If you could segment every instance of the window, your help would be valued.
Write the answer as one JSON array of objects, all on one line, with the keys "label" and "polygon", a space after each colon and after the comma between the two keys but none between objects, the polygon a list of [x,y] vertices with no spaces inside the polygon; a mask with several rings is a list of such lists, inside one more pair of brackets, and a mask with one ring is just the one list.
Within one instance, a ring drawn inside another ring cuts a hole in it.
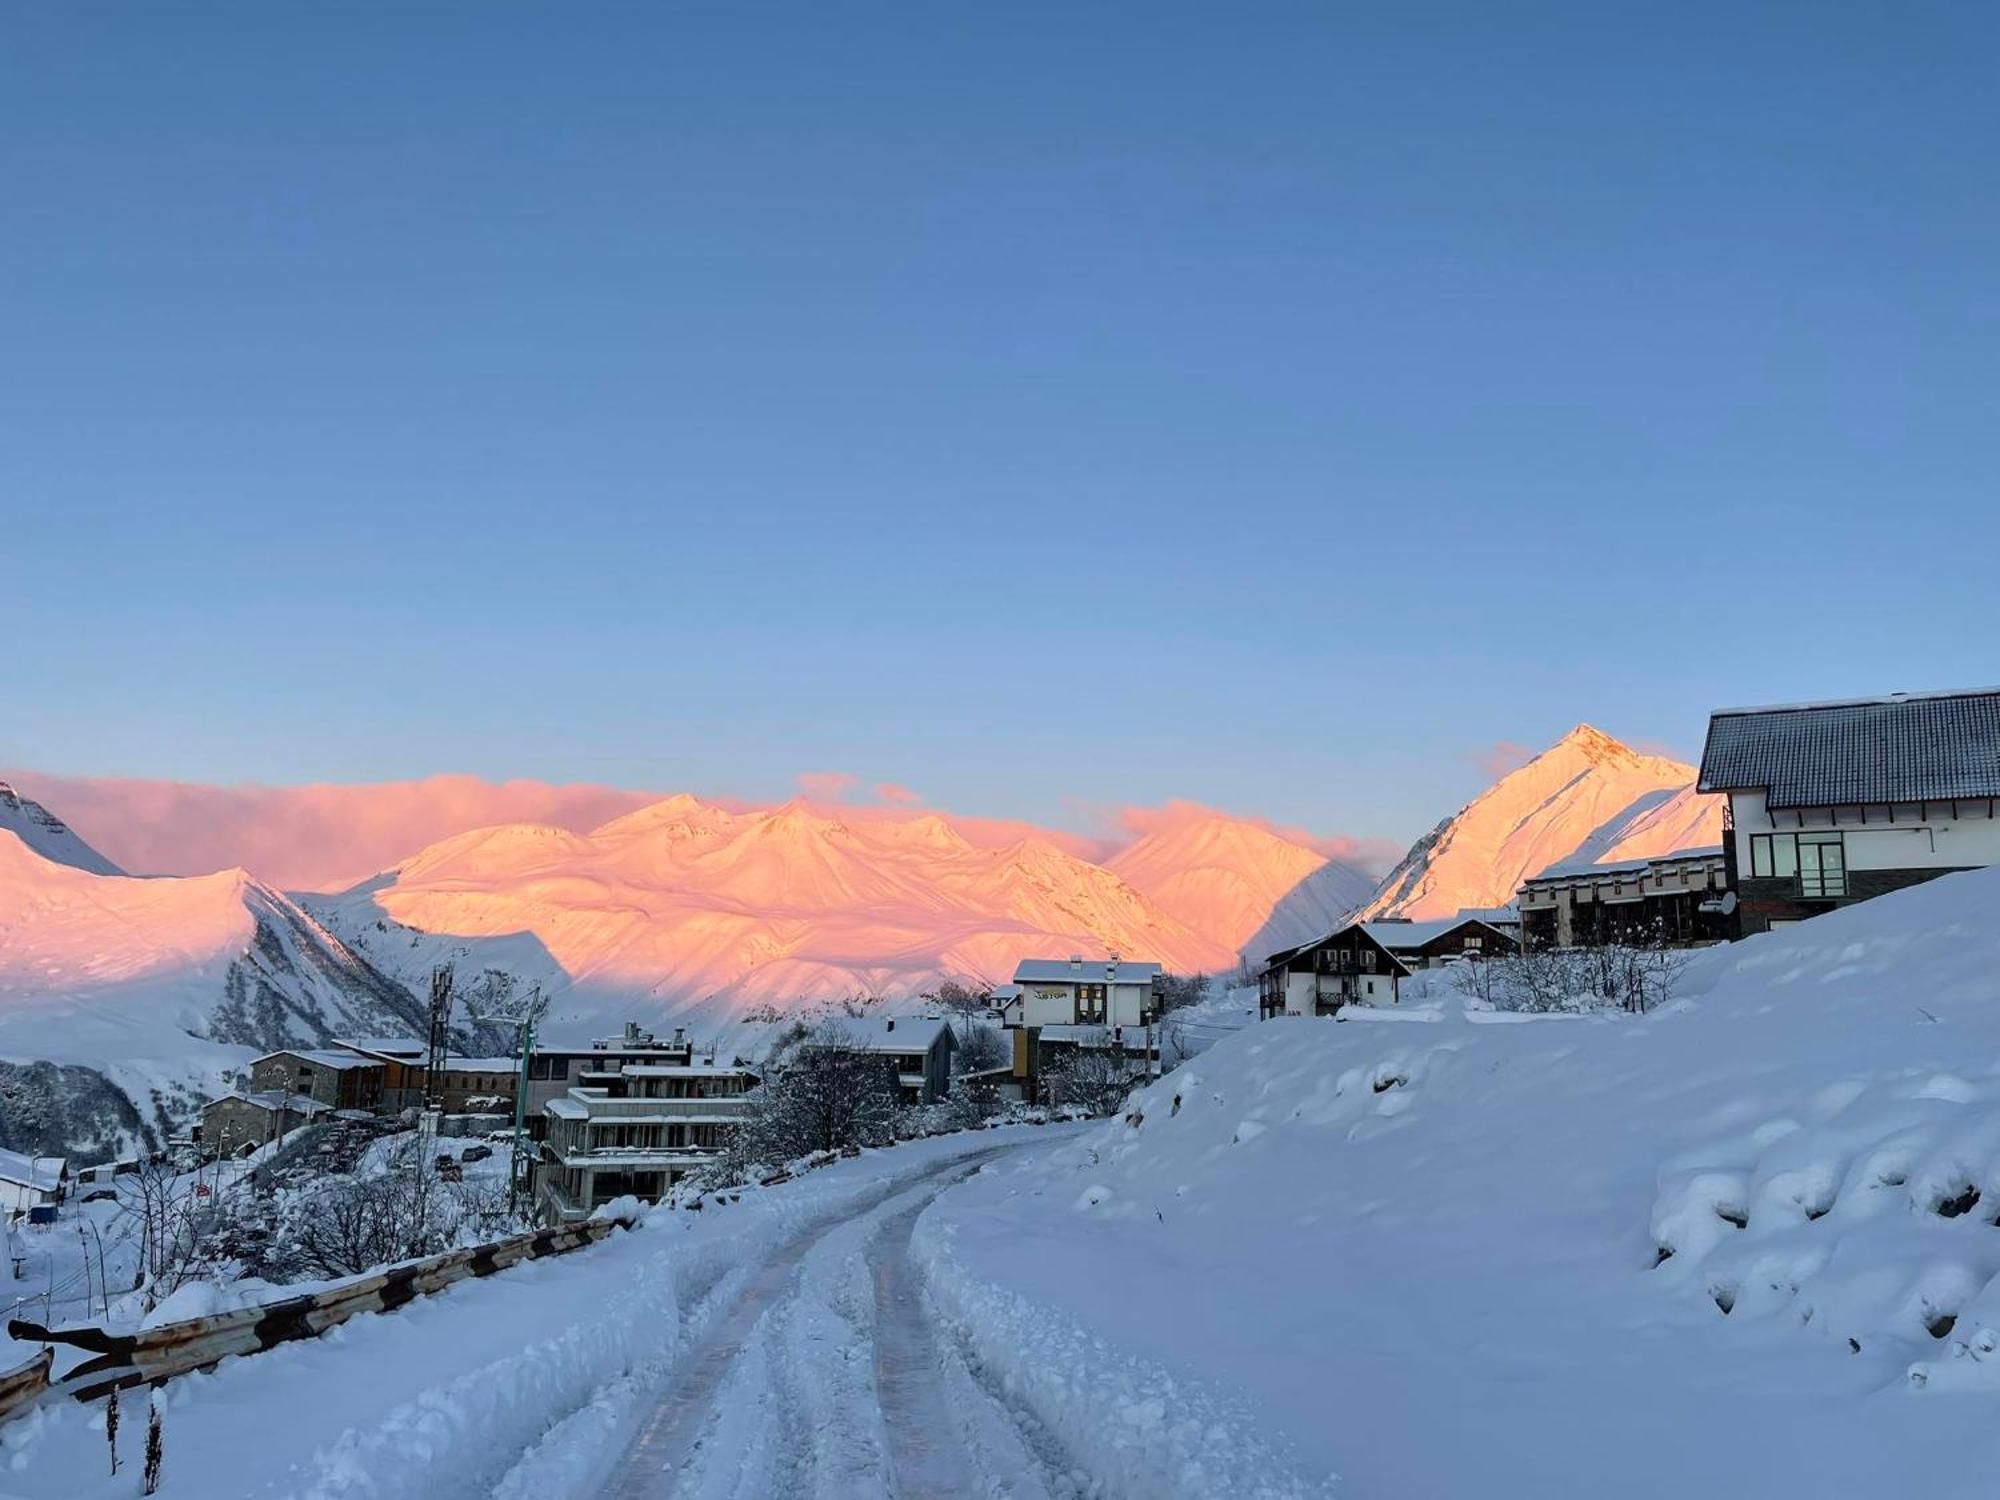
[{"label": "window", "polygon": [[1756,834],[1751,837],[1751,872],[1754,877],[1797,880],[1800,896],[1815,899],[1840,898],[1847,894],[1843,834],[1836,832]]},{"label": "window", "polygon": [[1372,948],[1362,948],[1359,953],[1360,968],[1364,970],[1374,970],[1376,953]]}]

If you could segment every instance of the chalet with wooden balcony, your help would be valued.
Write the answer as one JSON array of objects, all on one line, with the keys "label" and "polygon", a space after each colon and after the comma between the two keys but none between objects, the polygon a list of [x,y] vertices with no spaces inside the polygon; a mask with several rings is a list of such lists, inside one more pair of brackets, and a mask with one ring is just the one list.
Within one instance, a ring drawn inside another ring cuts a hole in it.
[{"label": "chalet with wooden balcony", "polygon": [[1492,922],[1463,914],[1450,918],[1426,921],[1380,919],[1349,924],[1315,941],[1271,955],[1259,975],[1259,1017],[1332,1015],[1348,1004],[1375,1006],[1398,1003],[1403,982],[1420,970],[1515,953],[1519,948],[1515,937]]},{"label": "chalet with wooden balcony", "polygon": [[1745,937],[1953,872],[2000,863],[2000,688],[1722,710],[1711,716],[1698,789],[1727,796],[1725,855],[1736,902],[1736,930]]}]

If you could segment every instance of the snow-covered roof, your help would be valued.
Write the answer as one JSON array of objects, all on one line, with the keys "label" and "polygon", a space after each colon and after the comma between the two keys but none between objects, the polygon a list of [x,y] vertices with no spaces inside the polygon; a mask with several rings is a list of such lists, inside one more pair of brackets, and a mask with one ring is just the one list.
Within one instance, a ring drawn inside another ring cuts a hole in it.
[{"label": "snow-covered roof", "polygon": [[1456,915],[1449,918],[1420,921],[1371,921],[1358,924],[1365,933],[1384,948],[1394,951],[1418,948],[1470,923],[1491,926],[1480,919]]},{"label": "snow-covered roof", "polygon": [[280,1090],[234,1093],[212,1101],[208,1107],[225,1102],[246,1103],[265,1110],[275,1112],[281,1110],[297,1114],[310,1115],[330,1111],[332,1107],[309,1096]]},{"label": "snow-covered roof", "polygon": [[483,1057],[446,1056],[444,1067],[449,1071],[513,1074],[519,1070],[519,1059],[505,1056]]},{"label": "snow-covered roof", "polygon": [[1133,983],[1150,984],[1164,973],[1161,964],[1150,962],[1083,960],[1075,962],[1069,959],[1028,959],[1020,962],[1013,977],[1016,985],[1031,983]]},{"label": "snow-covered roof", "polygon": [[356,1053],[331,1050],[286,1048],[259,1056],[254,1062],[260,1063],[276,1057],[296,1057],[320,1066],[341,1070],[382,1066],[380,1059]]},{"label": "snow-covered roof", "polygon": [[618,1076],[664,1078],[668,1077],[705,1078],[744,1076],[756,1077],[755,1070],[745,1066],[706,1063],[702,1064],[633,1064],[625,1066]]},{"label": "snow-covered roof", "polygon": [[1880,698],[1716,711],[1711,718],[1697,787],[1702,793],[1764,788],[1769,806],[1780,809],[2000,796],[2000,687],[1952,693],[1900,694]]},{"label": "snow-covered roof", "polygon": [[66,1158],[52,1155],[34,1156],[0,1149],[0,1180],[27,1187],[39,1192],[53,1192],[59,1190],[66,1168]]},{"label": "snow-covered roof", "polygon": [[911,1017],[844,1017],[830,1023],[828,1037],[837,1037],[842,1044],[860,1051],[904,1053],[928,1051],[941,1033],[950,1038],[950,1025],[942,1019]]},{"label": "snow-covered roof", "polygon": [[1528,878],[1530,882],[1558,879],[1607,876],[1680,863],[1697,863],[1722,858],[1726,850],[1720,845],[1687,848],[1652,857],[1612,861],[1567,860],[1559,862]]},{"label": "snow-covered roof", "polygon": [[405,1037],[336,1038],[336,1046],[400,1060],[426,1057],[428,1052],[427,1042]]},{"label": "snow-covered roof", "polygon": [[570,1120],[581,1120],[589,1118],[589,1110],[585,1104],[572,1098],[560,1097],[548,1101],[545,1106],[546,1112],[557,1117]]},{"label": "snow-covered roof", "polygon": [[994,986],[989,993],[989,1001],[994,1008],[1003,1008],[1010,1001],[1019,997],[1021,993],[1021,986],[1017,983],[1008,983]]}]

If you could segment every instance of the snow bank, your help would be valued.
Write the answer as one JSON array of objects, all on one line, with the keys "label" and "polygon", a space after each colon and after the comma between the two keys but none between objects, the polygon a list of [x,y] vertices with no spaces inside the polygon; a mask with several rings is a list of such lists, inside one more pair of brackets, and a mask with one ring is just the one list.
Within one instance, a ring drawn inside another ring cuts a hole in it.
[{"label": "snow bank", "polygon": [[[1279,1500],[1333,1493],[1332,1477],[1308,1478],[1259,1430],[1244,1402],[1132,1353],[1091,1331],[1090,1327],[970,1271],[954,1250],[957,1225],[947,1214],[925,1218],[913,1246],[928,1278],[934,1306],[1009,1402],[1023,1408],[1084,1470],[1099,1494],[1201,1500],[1224,1494],[1246,1500]],[[1075,1208],[1096,1208],[1103,1189],[1087,1189]]]},{"label": "snow bank", "polygon": [[[880,1192],[884,1180],[1006,1139],[1003,1132],[979,1132],[866,1154],[775,1190],[747,1191],[726,1207],[647,1215],[635,1228],[573,1255],[529,1262],[410,1304],[392,1314],[357,1318],[312,1341],[288,1344],[164,1386],[167,1461],[162,1496],[371,1498],[590,1493],[590,1477],[640,1394],[667,1376],[681,1348],[684,1308],[733,1282],[801,1226]],[[0,1493],[29,1500],[132,1493],[129,1484],[98,1481],[105,1460],[101,1408],[59,1402],[0,1429]],[[144,1425],[127,1421],[125,1457],[135,1464]],[[518,1468],[536,1479],[526,1490],[508,1476]],[[569,1488],[550,1491],[557,1475]]]},{"label": "snow bank", "polygon": [[1236,1435],[1296,1457],[1296,1473],[1340,1475],[1358,1495],[1985,1494],[2000,1432],[1984,1403],[1940,1401],[1939,1391],[2000,1387],[2000,870],[1960,875],[1696,958],[1678,1001],[1650,1016],[1563,1017],[1560,1024],[1497,1024],[1446,999],[1389,1025],[1385,1013],[1251,1026],[1135,1096],[1125,1116],[1072,1143],[1010,1161],[939,1203],[926,1230],[940,1301],[1036,1411],[1101,1434],[1120,1432],[1131,1394],[1173,1382],[1163,1422],[1187,1410],[1185,1390],[1231,1390]]}]

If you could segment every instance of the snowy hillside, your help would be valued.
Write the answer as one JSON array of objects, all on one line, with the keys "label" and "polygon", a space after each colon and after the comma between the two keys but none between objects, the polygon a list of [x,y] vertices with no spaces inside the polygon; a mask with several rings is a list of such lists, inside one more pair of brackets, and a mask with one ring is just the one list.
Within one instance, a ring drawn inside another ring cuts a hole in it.
[{"label": "snowy hillside", "polygon": [[542,985],[552,1001],[549,1033],[616,1024],[630,1015],[701,1014],[721,1021],[761,1004],[853,995],[909,996],[948,977],[998,982],[1027,954],[1120,952],[1190,971],[1233,963],[1229,944],[1190,930],[1113,873],[1034,837],[997,847],[975,846],[944,817],[849,821],[802,803],[739,814],[679,795],[584,834],[530,824],[478,830],[437,844],[344,896],[312,901],[310,907],[357,949],[390,972],[413,978],[447,955],[471,971],[491,970]]},{"label": "snowy hillside", "polygon": [[1233,949],[1263,953],[1321,932],[1367,900],[1376,885],[1374,876],[1341,860],[1332,860],[1251,822],[1210,814],[1146,835],[1108,860],[1106,867],[1187,928],[1220,940]]},{"label": "snowy hillside", "polygon": [[8,782],[0,781],[0,829],[14,834],[30,849],[48,860],[99,875],[116,875],[122,873],[119,868],[91,847],[61,820],[39,803],[22,796]]},{"label": "snowy hillside", "polygon": [[[193,1097],[215,1092],[223,1070],[272,1047],[323,1041],[338,1033],[415,1034],[421,1011],[409,993],[362,962],[294,903],[238,869],[203,877],[142,879],[95,873],[44,858],[10,831],[0,831],[0,1060],[16,1093],[35,1084],[27,1075],[38,1064],[90,1070],[113,1084],[149,1124],[158,1125],[160,1106],[183,1109]],[[131,1129],[103,1124],[123,1110],[107,1096],[72,1128],[50,1125],[45,1146]],[[37,1112],[16,1107],[5,1116],[9,1132],[34,1126]],[[75,1077],[66,1085],[41,1068],[42,1090],[74,1091]]]},{"label": "snowy hillside", "polygon": [[[1038,1160],[1007,1163],[939,1204],[928,1245],[945,1302],[1006,1380],[1082,1379],[1066,1358],[1109,1346],[1162,1381],[1233,1393],[1258,1427],[1358,1495],[1969,1496],[1989,1493],[2000,1444],[1990,1413],[2000,1371],[2000,870],[1957,875],[1697,957],[1681,998],[1651,1016],[1529,1017],[1467,1012],[1463,1003],[1251,1025],[1135,1098],[1125,1120]],[[1037,1327],[1036,1352],[1007,1360],[1002,1331]]]},{"label": "snowy hillside", "polygon": [[1721,799],[1694,794],[1695,767],[1661,757],[1643,755],[1589,726],[1581,724],[1550,749],[1502,779],[1419,841],[1384,880],[1363,913],[1421,918],[1447,916],[1463,909],[1510,904],[1523,879],[1562,861],[1646,857],[1720,841]]}]

